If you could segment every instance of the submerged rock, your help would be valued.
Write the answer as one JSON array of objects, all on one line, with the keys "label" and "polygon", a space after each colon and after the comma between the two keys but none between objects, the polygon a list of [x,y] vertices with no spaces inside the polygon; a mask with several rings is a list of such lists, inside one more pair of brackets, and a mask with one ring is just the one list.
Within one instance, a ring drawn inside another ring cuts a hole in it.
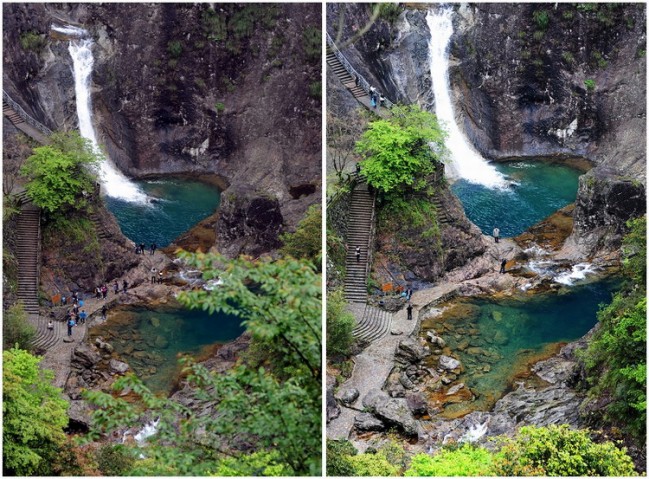
[{"label": "submerged rock", "polygon": [[111,359],[109,363],[109,367],[111,371],[112,372],[120,374],[125,374],[130,368],[128,364],[124,362],[113,359]]},{"label": "submerged rock", "polygon": [[453,370],[459,368],[461,365],[460,361],[456,359],[449,356],[443,355],[441,355],[439,361],[439,367],[446,370]]}]

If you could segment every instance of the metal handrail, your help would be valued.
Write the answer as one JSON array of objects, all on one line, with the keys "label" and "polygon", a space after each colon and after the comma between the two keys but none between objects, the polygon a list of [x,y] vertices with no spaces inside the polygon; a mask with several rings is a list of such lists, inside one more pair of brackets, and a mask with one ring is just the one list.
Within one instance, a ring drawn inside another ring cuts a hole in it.
[{"label": "metal handrail", "polygon": [[[349,62],[335,44],[328,32],[326,32],[326,37],[327,43],[336,57],[351,76],[356,80],[358,85],[369,95],[370,93],[370,83],[361,75],[357,71]],[[391,108],[395,105],[387,97],[383,96],[384,100],[384,107]]]},{"label": "metal handrail", "polygon": [[27,124],[35,128],[47,136],[51,136],[53,132],[42,124],[26,113],[20,105],[11,98],[5,90],[3,90],[3,101],[7,103]]}]

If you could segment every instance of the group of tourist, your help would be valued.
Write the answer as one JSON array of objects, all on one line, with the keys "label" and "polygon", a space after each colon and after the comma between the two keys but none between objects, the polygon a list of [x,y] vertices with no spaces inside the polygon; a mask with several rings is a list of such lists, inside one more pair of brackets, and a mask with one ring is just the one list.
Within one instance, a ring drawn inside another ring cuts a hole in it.
[{"label": "group of tourist", "polygon": [[[141,244],[136,244],[135,250],[135,254],[145,254],[146,248],[145,244],[143,243],[139,243]],[[149,248],[150,255],[154,255],[156,248],[157,250],[157,246],[155,243],[151,243],[150,247]]]},{"label": "group of tourist", "polygon": [[370,87],[369,92],[370,99],[370,103],[372,107],[378,110],[379,106],[379,105],[384,106],[385,104],[385,98],[382,94],[377,91],[375,87]]}]

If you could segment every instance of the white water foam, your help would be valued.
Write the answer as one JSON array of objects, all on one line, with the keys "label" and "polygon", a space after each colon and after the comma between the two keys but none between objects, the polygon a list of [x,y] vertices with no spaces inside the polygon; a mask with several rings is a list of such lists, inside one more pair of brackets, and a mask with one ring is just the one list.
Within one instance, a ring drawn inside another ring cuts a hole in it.
[{"label": "white water foam", "polygon": [[560,274],[552,279],[556,282],[568,286],[572,286],[575,282],[583,280],[588,276],[596,273],[596,268],[592,264],[588,263],[579,263],[574,265],[571,270]]},{"label": "white water foam", "polygon": [[459,439],[459,442],[466,442],[473,443],[477,441],[481,438],[487,433],[489,420],[488,418],[483,424],[477,424],[470,426],[469,430]]},{"label": "white water foam", "polygon": [[143,446],[148,438],[156,434],[159,422],[159,419],[157,419],[145,425],[143,429],[134,436],[135,441],[137,442],[138,446]]},{"label": "white water foam", "polygon": [[73,61],[77,111],[79,122],[79,128],[81,136],[89,140],[94,150],[101,158],[97,173],[107,195],[127,201],[148,204],[147,196],[116,167],[106,155],[99,148],[92,122],[91,109],[90,82],[94,61],[92,50],[93,39],[88,38],[85,30],[75,27],[67,26],[63,27],[51,26],[55,30],[78,38],[70,40],[69,51]]},{"label": "white water foam", "polygon": [[508,187],[508,183],[503,175],[491,164],[486,160],[468,143],[456,122],[451,99],[448,71],[449,65],[447,51],[450,38],[453,32],[452,19],[452,12],[449,8],[436,13],[429,11],[426,17],[431,36],[429,44],[430,56],[430,67],[436,106],[436,116],[449,132],[445,143],[451,154],[451,162],[447,166],[449,175],[491,188],[497,188],[504,189]]}]

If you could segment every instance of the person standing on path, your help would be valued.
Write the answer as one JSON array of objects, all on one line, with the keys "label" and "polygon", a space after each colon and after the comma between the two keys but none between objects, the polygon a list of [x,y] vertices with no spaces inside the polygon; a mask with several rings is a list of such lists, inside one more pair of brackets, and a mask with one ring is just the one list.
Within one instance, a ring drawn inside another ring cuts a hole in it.
[{"label": "person standing on path", "polygon": [[125,293],[127,293],[128,286],[128,282],[125,280],[123,280],[123,288],[122,292]]},{"label": "person standing on path", "polygon": [[408,303],[407,310],[407,318],[408,320],[412,320],[412,312],[413,308],[411,303]]},{"label": "person standing on path", "polygon": [[68,330],[68,336],[72,336],[72,329],[74,325],[75,327],[75,322],[73,318],[71,316],[68,320],[67,324]]},{"label": "person standing on path", "polygon": [[356,259],[357,263],[360,262],[361,253],[361,249],[360,246],[357,246],[355,251]]},{"label": "person standing on path", "polygon": [[500,231],[498,227],[495,227],[493,230],[493,234],[495,241],[495,243],[499,243],[499,237]]},{"label": "person standing on path", "polygon": [[119,291],[119,284],[117,280],[115,280],[114,283],[113,288],[114,286],[114,292],[116,296]]},{"label": "person standing on path", "polygon": [[87,313],[82,309],[80,313],[78,315],[80,324],[84,324],[86,320],[87,317]]},{"label": "person standing on path", "polygon": [[506,263],[507,263],[506,259],[502,259],[500,269],[500,271],[499,271],[501,274],[506,272],[505,267],[506,269]]},{"label": "person standing on path", "polygon": [[154,255],[155,251],[157,247],[158,246],[154,243],[152,243],[150,247],[150,254],[153,255]]},{"label": "person standing on path", "polygon": [[151,275],[150,280],[151,284],[152,284],[156,283],[157,275],[157,270],[154,266],[151,270]]},{"label": "person standing on path", "polygon": [[101,314],[102,320],[106,320],[107,308],[105,304],[104,304],[101,309]]}]

